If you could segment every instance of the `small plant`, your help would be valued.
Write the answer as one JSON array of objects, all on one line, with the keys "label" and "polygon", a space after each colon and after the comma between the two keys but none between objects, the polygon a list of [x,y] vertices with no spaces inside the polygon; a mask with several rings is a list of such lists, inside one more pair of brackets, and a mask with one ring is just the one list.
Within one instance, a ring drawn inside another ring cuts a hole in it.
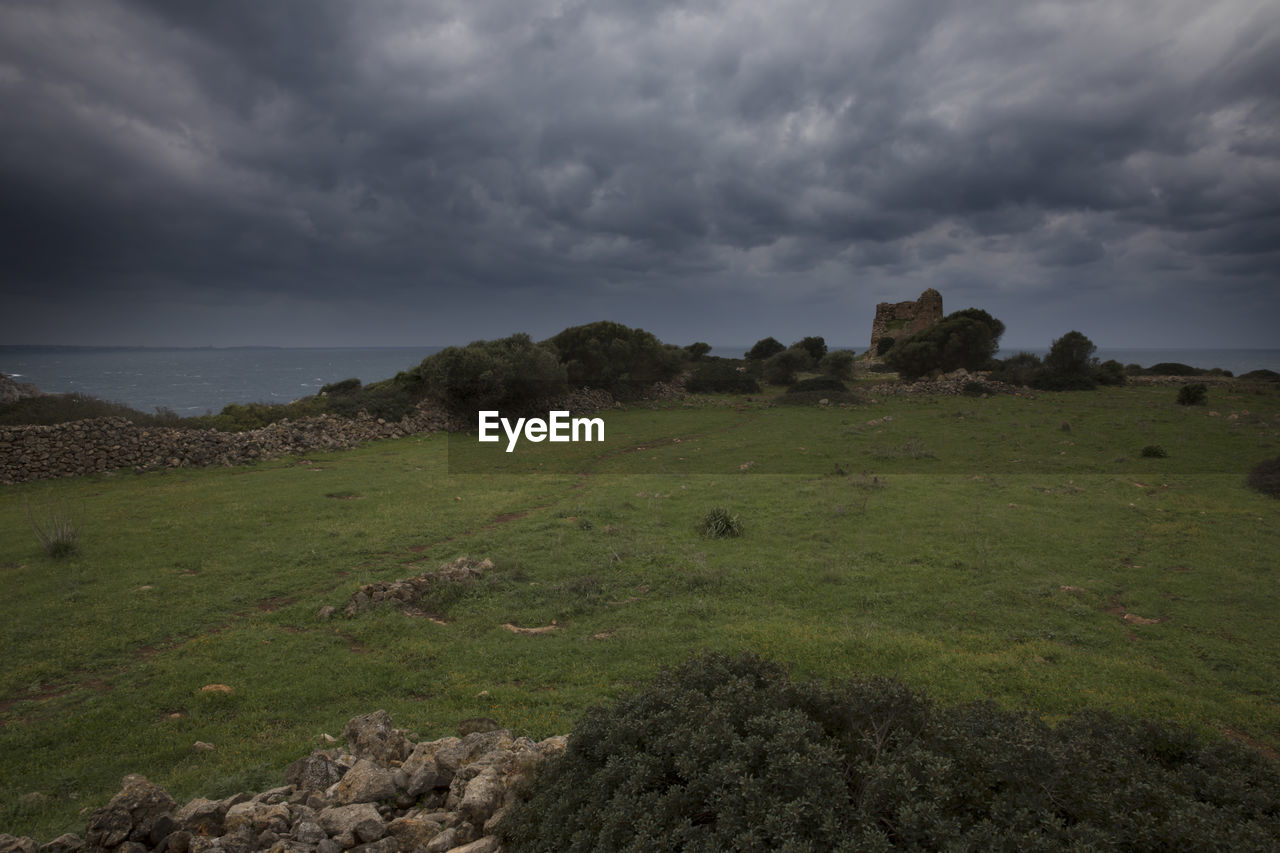
[{"label": "small plant", "polygon": [[1206,405],[1207,401],[1207,388],[1205,384],[1201,383],[1194,383],[1182,386],[1179,390],[1177,397],[1177,403],[1184,406],[1199,405]]},{"label": "small plant", "polygon": [[49,508],[45,514],[43,521],[37,519],[29,503],[27,507],[28,520],[39,542],[48,555],[56,559],[66,558],[79,553],[79,536],[82,525],[81,520],[64,505],[60,504]]},{"label": "small plant", "polygon": [[1145,458],[1168,458],[1168,453],[1160,444],[1153,444],[1142,447],[1141,456]]},{"label": "small plant", "polygon": [[583,517],[578,520],[578,528],[585,531],[593,529],[594,525],[592,521],[588,518]]},{"label": "small plant", "polygon": [[737,537],[742,535],[742,525],[738,516],[721,507],[715,507],[704,516],[702,528],[703,535],[709,538],[716,538]]},{"label": "small plant", "polygon": [[1280,499],[1280,456],[1258,463],[1249,473],[1247,482],[1250,487],[1262,493]]}]

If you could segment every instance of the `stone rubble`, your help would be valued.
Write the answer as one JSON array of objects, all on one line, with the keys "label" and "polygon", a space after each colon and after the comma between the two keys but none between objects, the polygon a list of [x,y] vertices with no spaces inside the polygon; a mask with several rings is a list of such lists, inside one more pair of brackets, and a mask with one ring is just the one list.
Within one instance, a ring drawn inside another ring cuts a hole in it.
[{"label": "stone rubble", "polygon": [[[343,612],[348,619],[382,604],[393,604],[411,616],[434,616],[415,606],[425,597],[442,586],[451,584],[469,586],[493,568],[493,563],[487,558],[478,561],[465,557],[460,557],[452,563],[443,563],[437,571],[424,573],[413,577],[391,581],[380,581],[362,585],[350,596]],[[327,606],[317,615],[323,620],[331,616],[335,610]]]},{"label": "stone rubble", "polygon": [[32,838],[0,833],[0,853],[251,853],[256,850],[280,853],[501,853],[501,844],[494,832],[516,797],[517,787],[542,760],[563,753],[568,737],[559,735],[537,742],[498,728],[416,744],[382,710],[350,720],[344,730],[348,747],[317,750],[290,765],[285,772],[286,785],[255,794],[241,793],[219,800],[197,798],[180,807],[164,789],[139,775],[125,776],[119,793],[89,816],[83,836],[67,833],[42,845]]}]

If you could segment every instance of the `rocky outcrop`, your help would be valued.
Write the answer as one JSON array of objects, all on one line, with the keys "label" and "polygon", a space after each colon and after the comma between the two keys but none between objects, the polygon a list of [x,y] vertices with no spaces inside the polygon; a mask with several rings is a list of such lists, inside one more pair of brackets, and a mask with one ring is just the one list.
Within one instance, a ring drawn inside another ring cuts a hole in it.
[{"label": "rocky outcrop", "polygon": [[498,853],[501,847],[495,831],[515,798],[517,788],[540,762],[563,752],[568,738],[559,735],[536,743],[502,728],[415,744],[404,731],[395,728],[385,710],[351,719],[345,729],[347,748],[319,750],[293,763],[285,772],[286,785],[255,794],[241,793],[219,800],[197,798],[179,807],[165,790],[139,775],[125,776],[119,793],[89,816],[83,836],[68,833],[43,845],[31,838],[0,834],[0,853],[143,853],[154,850],[169,853],[247,853],[266,850],[275,853],[412,853]]},{"label": "rocky outcrop", "polygon": [[[441,615],[423,609],[420,605],[446,586],[460,586],[468,588],[486,572],[493,569],[493,564],[488,558],[477,561],[467,557],[460,557],[452,563],[445,563],[436,571],[393,581],[380,581],[362,585],[350,597],[343,611],[345,616],[353,617],[382,604],[394,605],[410,616],[426,617],[439,619]],[[333,614],[333,607],[328,607],[321,610],[321,619]]]},{"label": "rocky outcrop", "polygon": [[10,403],[30,397],[45,396],[45,392],[42,391],[33,384],[17,382],[11,377],[0,372],[0,404]]},{"label": "rocky outcrop", "polygon": [[434,431],[457,426],[441,410],[424,405],[395,423],[362,414],[352,419],[324,415],[292,421],[281,421],[256,430],[237,433],[167,427],[141,427],[123,418],[102,418],[50,425],[0,427],[0,484],[111,471],[126,468],[141,472],[150,469],[240,464],[313,451],[345,449],[377,439]]},{"label": "rocky outcrop", "polygon": [[896,341],[915,334],[926,329],[943,319],[943,305],[941,293],[932,288],[925,290],[917,300],[894,303],[879,303],[876,307],[876,313],[873,321],[869,352],[873,355],[877,355],[881,339],[890,338]]}]

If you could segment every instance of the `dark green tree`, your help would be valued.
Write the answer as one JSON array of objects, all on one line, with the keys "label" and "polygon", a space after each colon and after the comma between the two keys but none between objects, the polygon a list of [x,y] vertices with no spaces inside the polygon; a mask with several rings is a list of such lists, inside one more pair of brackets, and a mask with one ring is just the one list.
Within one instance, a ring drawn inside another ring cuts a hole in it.
[{"label": "dark green tree", "polygon": [[513,412],[528,410],[546,399],[566,390],[566,372],[553,348],[545,344],[535,344],[527,334],[520,333],[503,339],[473,342],[464,347],[449,347],[426,358],[414,372],[426,393],[440,402],[457,415],[472,417],[481,409],[509,410]]},{"label": "dark green tree", "polygon": [[710,352],[712,348],[710,344],[703,342],[696,342],[683,348],[690,361],[698,361],[705,357]]},{"label": "dark green tree", "polygon": [[546,342],[554,347],[566,369],[568,383],[575,387],[589,387],[607,390],[619,398],[636,398],[655,382],[669,381],[680,371],[684,352],[677,347],[668,347],[647,331],[608,321],[600,321],[563,330]]},{"label": "dark green tree", "polygon": [[1049,352],[1044,359],[1044,369],[1036,379],[1035,387],[1047,390],[1087,390],[1095,388],[1097,384],[1096,374],[1098,369],[1095,344],[1083,334],[1074,330],[1053,341]]},{"label": "dark green tree", "polygon": [[962,368],[972,371],[991,368],[994,354],[998,351],[1000,338],[1005,330],[1004,324],[984,310],[970,308],[952,313],[930,328],[904,339],[900,339],[885,356],[886,363],[905,378],[914,379],[935,371],[949,372]]},{"label": "dark green tree", "polygon": [[809,355],[813,365],[817,365],[827,353],[828,348],[823,337],[819,336],[809,336],[793,344],[793,348],[798,347],[806,351]]},{"label": "dark green tree", "polygon": [[773,337],[767,337],[756,342],[753,346],[745,355],[748,360],[759,361],[765,360],[776,354],[784,351],[786,347]]}]

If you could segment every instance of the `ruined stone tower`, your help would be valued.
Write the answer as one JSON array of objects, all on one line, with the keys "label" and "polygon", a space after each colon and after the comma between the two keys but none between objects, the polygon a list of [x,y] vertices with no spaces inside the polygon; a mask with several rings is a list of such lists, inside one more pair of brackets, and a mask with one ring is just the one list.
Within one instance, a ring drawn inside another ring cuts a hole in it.
[{"label": "ruined stone tower", "polygon": [[930,288],[925,290],[917,300],[894,303],[881,303],[877,305],[871,333],[870,351],[873,355],[877,353],[881,340],[887,338],[897,341],[926,329],[940,321],[943,316],[942,296],[937,290]]}]

